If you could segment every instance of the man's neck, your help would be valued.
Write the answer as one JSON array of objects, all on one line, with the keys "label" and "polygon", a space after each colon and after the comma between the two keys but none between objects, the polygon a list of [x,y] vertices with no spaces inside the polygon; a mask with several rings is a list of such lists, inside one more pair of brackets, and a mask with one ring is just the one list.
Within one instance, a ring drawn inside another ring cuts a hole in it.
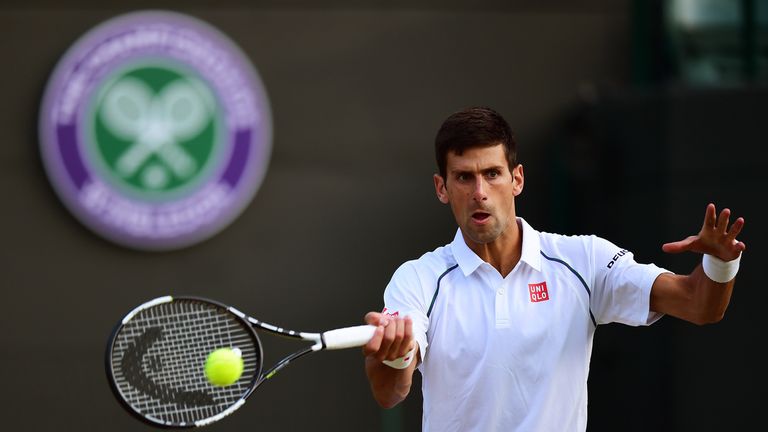
[{"label": "man's neck", "polygon": [[522,251],[522,228],[520,222],[515,219],[515,223],[509,226],[500,237],[489,243],[476,243],[464,237],[466,243],[470,249],[474,251],[482,260],[488,263],[492,266],[500,273],[502,277],[506,277],[514,268],[521,259]]}]

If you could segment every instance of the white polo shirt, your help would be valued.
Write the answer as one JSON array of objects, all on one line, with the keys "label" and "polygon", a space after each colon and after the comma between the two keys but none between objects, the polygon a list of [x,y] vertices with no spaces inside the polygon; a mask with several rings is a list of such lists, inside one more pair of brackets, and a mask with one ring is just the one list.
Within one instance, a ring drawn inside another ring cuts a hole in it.
[{"label": "white polo shirt", "polygon": [[637,264],[631,253],[597,236],[566,236],[535,231],[522,218],[517,218],[523,234],[521,260],[505,279],[493,267],[479,258],[466,244],[459,229],[453,242],[398,267],[384,293],[386,312],[412,316],[415,338],[420,346],[423,402],[423,430],[436,432],[467,431],[585,431],[587,419],[587,381],[594,332],[597,324],[616,322],[633,326],[648,325],[662,317],[649,311],[650,291],[656,276],[667,271],[652,264]]}]

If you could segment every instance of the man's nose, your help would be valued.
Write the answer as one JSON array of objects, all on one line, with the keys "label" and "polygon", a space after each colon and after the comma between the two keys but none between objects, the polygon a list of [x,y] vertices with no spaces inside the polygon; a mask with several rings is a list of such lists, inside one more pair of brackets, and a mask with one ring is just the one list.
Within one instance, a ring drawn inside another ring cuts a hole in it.
[{"label": "man's nose", "polygon": [[476,201],[483,201],[487,200],[487,196],[485,190],[486,184],[485,186],[484,180],[482,176],[478,176],[476,179],[473,192],[473,199]]}]

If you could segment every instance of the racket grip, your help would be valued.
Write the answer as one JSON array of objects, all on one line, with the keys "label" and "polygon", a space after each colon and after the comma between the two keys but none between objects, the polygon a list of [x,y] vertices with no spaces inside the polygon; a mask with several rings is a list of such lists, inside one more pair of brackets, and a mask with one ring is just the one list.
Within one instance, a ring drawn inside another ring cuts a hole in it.
[{"label": "racket grip", "polygon": [[359,326],[349,327],[332,330],[323,333],[322,336],[325,343],[325,349],[333,350],[334,349],[340,349],[363,346],[373,337],[376,327],[371,325],[361,325]]}]

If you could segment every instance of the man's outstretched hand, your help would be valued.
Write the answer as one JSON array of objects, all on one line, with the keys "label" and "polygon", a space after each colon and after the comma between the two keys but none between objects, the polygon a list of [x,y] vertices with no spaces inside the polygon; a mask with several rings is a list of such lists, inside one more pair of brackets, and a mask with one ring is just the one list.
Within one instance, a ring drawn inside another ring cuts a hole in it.
[{"label": "man's outstretched hand", "polygon": [[683,240],[664,244],[662,250],[668,253],[677,253],[689,251],[712,255],[724,261],[735,260],[746,247],[744,243],[736,240],[736,236],[740,233],[744,225],[744,220],[741,216],[729,227],[730,210],[726,208],[721,211],[720,216],[716,216],[715,204],[709,203],[706,209],[703,225],[699,233]]}]

